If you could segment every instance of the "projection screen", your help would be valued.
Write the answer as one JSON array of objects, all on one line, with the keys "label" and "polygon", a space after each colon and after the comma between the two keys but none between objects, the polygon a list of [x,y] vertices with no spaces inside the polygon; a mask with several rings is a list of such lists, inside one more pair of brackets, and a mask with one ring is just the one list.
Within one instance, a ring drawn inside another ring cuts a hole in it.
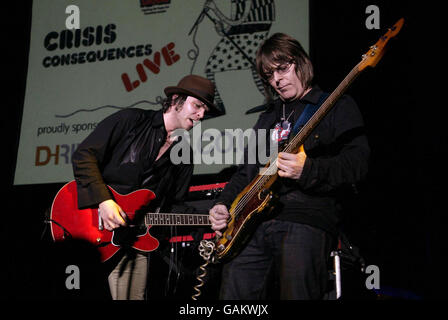
[{"label": "projection screen", "polygon": [[[225,115],[201,121],[201,132],[213,128],[222,133],[225,128],[252,128],[260,112],[245,113],[264,102],[261,82],[253,67],[256,50],[263,40],[276,32],[285,32],[298,39],[307,51],[309,50],[309,13],[308,1],[294,0],[139,0],[126,1],[118,0],[41,0],[33,2],[28,71],[14,185],[66,182],[73,179],[71,156],[77,146],[95,127],[105,117],[124,108],[159,109],[165,86],[176,85],[183,76],[196,73],[214,81],[217,87],[219,104]],[[195,166],[195,174],[217,173],[232,163],[205,163],[200,161]],[[210,143],[206,138],[201,140],[201,148]]]}]

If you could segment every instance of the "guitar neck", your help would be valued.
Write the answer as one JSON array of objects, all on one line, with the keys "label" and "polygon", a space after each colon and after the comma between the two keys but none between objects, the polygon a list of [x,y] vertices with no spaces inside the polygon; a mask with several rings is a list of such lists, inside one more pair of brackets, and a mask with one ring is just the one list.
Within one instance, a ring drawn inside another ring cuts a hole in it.
[{"label": "guitar neck", "polygon": [[[303,145],[306,139],[344,93],[350,85],[357,77],[361,72],[359,66],[362,62],[362,61],[354,67],[337,87],[326,99],[320,107],[300,130],[287,144],[282,151],[290,153],[296,153],[301,145]],[[265,183],[269,181],[272,177],[276,175],[277,171],[276,161],[273,160],[268,163],[270,163],[269,167],[265,170],[263,175],[257,177],[260,181],[254,184],[258,186],[258,191],[263,188]]]},{"label": "guitar neck", "polygon": [[291,153],[297,152],[299,147],[304,144],[304,142],[314,129],[331,109],[338,100],[344,93],[350,85],[357,77],[361,72],[358,68],[360,63],[355,66],[338,86],[327,98],[325,101],[313,115],[309,120],[301,129],[291,140],[288,144],[283,151]]},{"label": "guitar neck", "polygon": [[200,214],[186,214],[164,213],[147,213],[145,216],[145,224],[153,226],[207,226],[211,225],[208,215]]}]

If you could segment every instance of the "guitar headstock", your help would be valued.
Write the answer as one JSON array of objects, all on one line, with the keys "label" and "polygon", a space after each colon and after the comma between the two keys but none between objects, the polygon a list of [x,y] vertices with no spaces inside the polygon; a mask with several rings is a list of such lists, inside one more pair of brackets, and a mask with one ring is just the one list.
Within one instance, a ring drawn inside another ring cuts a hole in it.
[{"label": "guitar headstock", "polygon": [[364,70],[367,66],[375,67],[384,54],[384,49],[388,41],[396,35],[398,34],[402,27],[404,22],[404,18],[401,18],[390,28],[388,30],[374,45],[370,47],[369,51],[362,56],[362,60],[358,66],[358,70],[360,71]]}]

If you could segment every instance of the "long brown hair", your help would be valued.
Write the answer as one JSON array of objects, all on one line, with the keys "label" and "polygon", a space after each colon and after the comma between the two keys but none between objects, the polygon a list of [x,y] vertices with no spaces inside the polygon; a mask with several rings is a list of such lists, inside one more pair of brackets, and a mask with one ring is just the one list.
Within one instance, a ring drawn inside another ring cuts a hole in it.
[{"label": "long brown hair", "polygon": [[270,86],[265,72],[270,65],[274,64],[295,63],[295,70],[304,88],[307,89],[311,87],[314,74],[313,67],[310,58],[301,45],[297,40],[286,34],[282,33],[276,33],[264,41],[257,51],[256,58],[256,64],[257,72],[263,80],[264,85],[267,92],[268,100],[272,97],[270,94]]}]

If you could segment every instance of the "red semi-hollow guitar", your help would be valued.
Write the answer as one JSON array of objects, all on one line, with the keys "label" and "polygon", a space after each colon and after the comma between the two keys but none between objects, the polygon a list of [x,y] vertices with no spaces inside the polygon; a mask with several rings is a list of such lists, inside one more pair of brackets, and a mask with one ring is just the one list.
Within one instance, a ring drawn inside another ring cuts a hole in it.
[{"label": "red semi-hollow guitar", "polygon": [[98,209],[78,209],[77,200],[77,189],[75,181],[71,181],[61,188],[53,201],[50,218],[51,232],[54,241],[62,241],[69,238],[85,240],[95,245],[99,251],[103,262],[109,259],[123,246],[130,246],[145,253],[156,250],[160,242],[149,234],[149,227],[154,226],[203,226],[210,225],[208,215],[194,214],[159,213],[145,213],[144,208],[156,197],[153,192],[147,189],[141,189],[125,195],[120,194],[110,187],[114,199],[127,215],[128,219],[128,226],[109,231],[102,228],[102,222],[98,213]]}]

